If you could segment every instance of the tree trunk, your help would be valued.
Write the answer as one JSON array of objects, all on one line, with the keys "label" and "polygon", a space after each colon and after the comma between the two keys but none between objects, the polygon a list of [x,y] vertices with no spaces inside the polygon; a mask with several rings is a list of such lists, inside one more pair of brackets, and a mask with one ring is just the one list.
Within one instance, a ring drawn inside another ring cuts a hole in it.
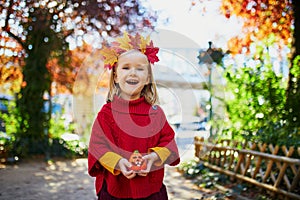
[{"label": "tree trunk", "polygon": [[46,67],[45,63],[46,59],[33,53],[28,56],[24,70],[24,81],[26,82],[26,86],[21,89],[21,94],[18,100],[18,106],[22,120],[20,124],[20,144],[23,148],[25,154],[45,154],[44,150],[46,149],[47,134],[48,128],[49,120],[46,113],[50,109],[45,109],[46,105],[43,98],[44,93],[47,91],[48,84],[47,78]]},{"label": "tree trunk", "polygon": [[50,37],[50,30],[47,24],[46,17],[42,14],[39,16],[34,16],[38,21],[37,23],[33,24],[31,30],[29,29],[26,41],[27,51],[27,56],[25,60],[25,65],[23,69],[24,83],[17,101],[20,117],[20,129],[18,134],[19,138],[18,139],[20,147],[22,147],[22,154],[47,154],[48,140],[49,121],[50,119],[49,114],[51,108],[47,99],[43,99],[45,94],[50,94],[50,82],[51,84],[50,74],[46,66],[51,53],[53,49],[53,42],[49,39],[49,42],[45,39]]}]

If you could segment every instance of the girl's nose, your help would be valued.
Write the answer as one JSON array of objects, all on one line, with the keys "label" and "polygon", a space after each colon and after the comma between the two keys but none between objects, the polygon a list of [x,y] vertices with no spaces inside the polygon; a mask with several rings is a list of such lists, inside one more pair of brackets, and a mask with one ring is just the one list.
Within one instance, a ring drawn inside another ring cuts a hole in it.
[{"label": "girl's nose", "polygon": [[132,75],[136,75],[136,69],[135,68],[131,68],[129,74]]}]

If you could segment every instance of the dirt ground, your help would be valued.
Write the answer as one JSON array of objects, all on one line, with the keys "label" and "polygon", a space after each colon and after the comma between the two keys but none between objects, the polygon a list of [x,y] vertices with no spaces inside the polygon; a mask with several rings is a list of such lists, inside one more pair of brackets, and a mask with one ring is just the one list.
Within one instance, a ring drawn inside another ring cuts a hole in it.
[{"label": "dirt ground", "polygon": [[[48,164],[41,159],[25,160],[13,165],[0,165],[0,181],[1,185],[0,190],[0,200],[10,200],[14,199],[19,200],[47,200],[51,199],[72,200],[91,200],[96,199],[94,188],[94,179],[87,174],[87,160],[85,159],[68,160],[64,159],[55,159],[52,163]],[[196,188],[191,181],[186,179],[173,167],[167,167],[166,170],[165,182],[169,195],[169,200],[187,200],[208,199],[209,194],[206,194]]]}]

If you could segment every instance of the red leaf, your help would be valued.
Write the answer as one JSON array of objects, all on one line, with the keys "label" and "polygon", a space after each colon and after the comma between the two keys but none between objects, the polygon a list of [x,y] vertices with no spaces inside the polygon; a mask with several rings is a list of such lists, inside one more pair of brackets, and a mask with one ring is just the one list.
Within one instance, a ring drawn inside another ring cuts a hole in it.
[{"label": "red leaf", "polygon": [[148,57],[149,62],[153,64],[154,62],[158,62],[159,60],[159,59],[156,54],[158,53],[159,49],[159,48],[153,46],[153,42],[152,40],[148,46],[147,44],[146,50],[144,54]]}]

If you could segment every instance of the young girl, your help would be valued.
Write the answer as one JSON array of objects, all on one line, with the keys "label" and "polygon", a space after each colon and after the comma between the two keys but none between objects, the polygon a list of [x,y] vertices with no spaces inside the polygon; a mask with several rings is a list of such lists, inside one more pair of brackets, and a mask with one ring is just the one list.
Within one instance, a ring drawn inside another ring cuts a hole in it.
[{"label": "young girl", "polygon": [[174,139],[174,132],[168,123],[162,109],[156,104],[158,99],[156,88],[153,79],[151,64],[159,60],[157,59],[158,48],[154,47],[152,42],[149,38],[144,38],[138,34],[131,36],[125,32],[123,38],[118,38],[112,47],[103,49],[101,53],[105,59],[105,66],[112,70],[110,78],[110,86],[107,101],[98,114],[93,125],[90,140],[88,158],[88,171],[91,176],[96,177],[95,186],[98,199],[105,200],[133,199],[164,200],[168,199],[166,188],[163,183],[164,173],[164,164],[176,165],[180,162],[177,146]]}]

